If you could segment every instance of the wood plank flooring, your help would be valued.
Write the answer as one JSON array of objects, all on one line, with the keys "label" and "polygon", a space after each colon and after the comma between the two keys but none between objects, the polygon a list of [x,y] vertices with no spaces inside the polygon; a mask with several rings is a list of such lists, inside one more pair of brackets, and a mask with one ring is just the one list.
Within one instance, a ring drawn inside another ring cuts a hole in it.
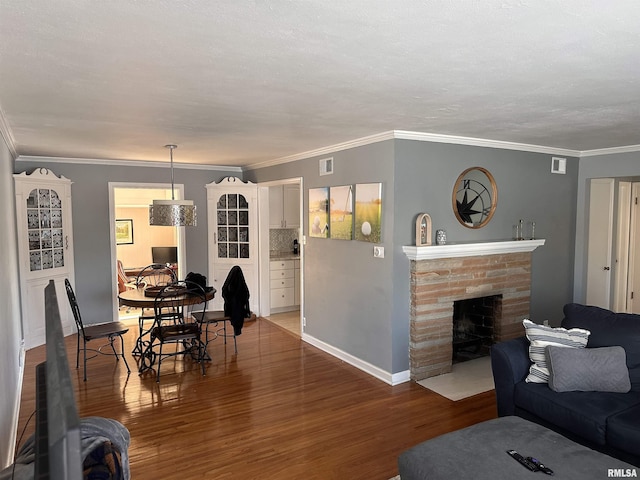
[{"label": "wood plank flooring", "polygon": [[[238,354],[234,355],[232,342],[225,346],[219,338],[210,344],[209,351],[212,358],[203,377],[197,364],[179,356],[164,363],[159,385],[153,372],[139,377],[135,360],[127,354],[132,371],[128,377],[122,361],[117,364],[112,357],[99,357],[88,361],[88,382],[82,382],[82,368],[75,370],[75,334],[66,339],[80,416],[106,416],[122,422],[131,432],[130,460],[132,479],[309,479],[328,480],[389,479],[397,474],[397,457],[404,450],[422,441],[496,416],[494,393],[488,392],[455,403],[411,382],[392,387],[325,353],[263,319],[247,323],[238,339]],[[34,409],[34,366],[44,358],[44,346],[27,351],[18,433],[22,430]],[[126,336],[128,354],[132,350],[135,331],[133,327]],[[27,425],[26,435],[33,433],[33,420]]]},{"label": "wood plank flooring", "polygon": [[273,314],[265,318],[265,319],[289,332],[299,338],[301,337],[300,310],[297,310],[283,313]]}]

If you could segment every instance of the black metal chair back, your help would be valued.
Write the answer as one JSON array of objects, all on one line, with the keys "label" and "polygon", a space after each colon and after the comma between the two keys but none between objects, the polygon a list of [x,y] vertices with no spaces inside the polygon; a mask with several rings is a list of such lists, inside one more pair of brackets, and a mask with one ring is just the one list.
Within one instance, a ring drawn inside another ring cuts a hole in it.
[{"label": "black metal chair back", "polygon": [[84,326],[82,320],[80,311],[75,295],[74,291],[68,279],[65,279],[65,287],[70,306],[72,311],[78,332],[83,338],[85,337]]},{"label": "black metal chair back", "polygon": [[[195,283],[187,282],[176,282],[161,289],[156,296],[154,302],[154,323],[150,331],[150,340],[142,356],[144,368],[151,368],[157,359],[157,379],[159,383],[162,360],[167,357],[179,355],[189,355],[195,360],[201,363],[203,376],[205,372],[204,362],[208,357],[205,344],[201,339],[201,327],[199,323],[193,321],[193,310],[202,311],[206,310],[207,301],[204,289]],[[164,345],[169,343],[176,345],[176,350],[169,353],[163,350]],[[157,345],[158,351],[154,350]]]},{"label": "black metal chair back", "polygon": [[[94,357],[99,354],[108,355],[114,355],[117,362],[121,356],[129,373],[130,369],[124,355],[124,344],[123,335],[128,331],[128,327],[120,322],[108,322],[97,324],[84,325],[78,303],[69,279],[65,279],[65,287],[70,306],[75,320],[78,332],[77,343],[76,368],[79,368],[80,338],[83,342],[84,376],[84,381],[87,380],[86,370],[87,360]],[[106,338],[113,353],[102,352],[101,348],[95,349],[87,348],[87,343],[95,339]],[[113,343],[119,338],[120,348],[120,353],[117,352]],[[94,352],[93,356],[87,357],[87,350]]]},{"label": "black metal chair back", "polygon": [[139,288],[143,287],[172,285],[177,282],[177,277],[176,273],[173,269],[162,264],[151,264],[142,269],[136,278],[136,286]]}]

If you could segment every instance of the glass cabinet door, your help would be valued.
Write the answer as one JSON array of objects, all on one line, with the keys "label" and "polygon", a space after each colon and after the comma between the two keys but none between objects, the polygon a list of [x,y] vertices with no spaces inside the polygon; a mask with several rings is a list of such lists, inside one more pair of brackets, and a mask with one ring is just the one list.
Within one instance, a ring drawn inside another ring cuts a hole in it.
[{"label": "glass cabinet door", "polygon": [[237,258],[247,259],[250,258],[250,245],[249,204],[244,195],[240,194],[223,194],[218,197],[216,208],[216,214],[217,254],[218,258],[226,258],[230,259]]},{"label": "glass cabinet door", "polygon": [[26,215],[29,252],[29,265],[30,271],[35,271],[60,268],[65,266],[63,221],[62,204],[61,198],[56,190],[47,188],[38,188],[31,190],[26,200]]}]

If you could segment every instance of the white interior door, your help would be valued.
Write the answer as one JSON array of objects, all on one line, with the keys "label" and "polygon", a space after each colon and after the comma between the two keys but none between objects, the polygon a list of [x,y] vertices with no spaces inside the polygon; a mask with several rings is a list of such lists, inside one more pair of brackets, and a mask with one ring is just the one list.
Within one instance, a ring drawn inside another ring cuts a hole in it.
[{"label": "white interior door", "polygon": [[640,183],[634,182],[632,185],[631,202],[629,254],[629,268],[628,277],[629,279],[627,291],[627,312],[636,314],[640,313],[640,252],[637,247],[640,237],[640,213],[638,205],[638,198],[640,195]]},{"label": "white interior door", "polygon": [[629,257],[630,213],[631,205],[631,182],[619,182],[618,191],[617,216],[616,251],[616,256],[614,294],[614,301],[613,310],[617,312],[627,312]]},{"label": "white interior door", "polygon": [[591,179],[590,187],[588,242],[587,279],[586,300],[587,304],[610,309],[611,276],[612,240],[614,192],[614,179],[607,179]]}]

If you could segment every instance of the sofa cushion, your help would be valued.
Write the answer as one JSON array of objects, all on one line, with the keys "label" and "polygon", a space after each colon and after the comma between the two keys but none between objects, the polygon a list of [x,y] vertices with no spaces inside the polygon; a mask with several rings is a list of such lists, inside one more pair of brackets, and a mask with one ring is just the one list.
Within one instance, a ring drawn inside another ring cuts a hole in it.
[{"label": "sofa cushion", "polygon": [[594,348],[583,348],[579,349],[550,346],[546,347],[547,363],[549,371],[549,387],[556,392],[579,391],[592,391],[626,393],[630,390],[630,384],[625,352],[623,348],[619,346]]},{"label": "sofa cushion", "polygon": [[564,318],[561,325],[565,328],[584,328],[591,332],[587,346],[591,348],[620,345],[625,349],[632,391],[640,391],[640,315],[621,313],[617,313],[598,307],[573,303],[563,306]]},{"label": "sofa cushion", "polygon": [[607,424],[607,443],[615,448],[640,457],[640,422],[637,420],[640,419],[640,405],[637,405],[624,411],[609,417]]},{"label": "sofa cushion", "polygon": [[526,336],[530,342],[529,349],[529,355],[532,363],[527,377],[525,382],[540,383],[547,383],[549,374],[546,362],[546,353],[545,348],[551,345],[560,347],[583,348],[587,345],[589,335],[589,331],[584,329],[576,329],[554,328],[547,326],[537,324],[527,319],[523,320]]},{"label": "sofa cushion", "polygon": [[573,433],[599,445],[605,445],[606,437],[607,419],[612,415],[622,412],[631,407],[640,403],[640,393],[632,392],[624,394],[620,393],[598,392],[555,392],[549,388],[547,384],[540,384],[521,382],[515,386],[514,401],[516,406],[527,411],[548,422]]}]

